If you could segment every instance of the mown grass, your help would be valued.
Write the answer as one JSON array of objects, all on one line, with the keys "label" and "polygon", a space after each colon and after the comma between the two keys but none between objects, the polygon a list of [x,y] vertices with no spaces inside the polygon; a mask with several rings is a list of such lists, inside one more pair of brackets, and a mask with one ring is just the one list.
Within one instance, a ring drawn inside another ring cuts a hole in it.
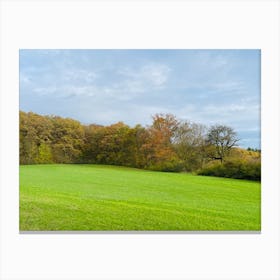
[{"label": "mown grass", "polygon": [[122,167],[95,165],[29,165],[20,167],[20,231],[73,230],[162,230],[166,231],[171,230],[260,230],[260,183],[251,181],[190,175],[191,174],[154,172]]}]

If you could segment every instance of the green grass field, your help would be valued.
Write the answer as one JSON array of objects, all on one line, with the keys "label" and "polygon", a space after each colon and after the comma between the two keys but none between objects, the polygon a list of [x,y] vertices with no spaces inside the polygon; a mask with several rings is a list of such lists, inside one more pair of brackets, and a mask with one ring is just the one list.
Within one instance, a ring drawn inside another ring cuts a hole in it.
[{"label": "green grass field", "polygon": [[131,168],[96,165],[30,165],[20,167],[20,231],[73,230],[186,230],[255,230],[260,231],[260,182],[212,177],[206,177],[180,173],[169,173],[146,171]]}]

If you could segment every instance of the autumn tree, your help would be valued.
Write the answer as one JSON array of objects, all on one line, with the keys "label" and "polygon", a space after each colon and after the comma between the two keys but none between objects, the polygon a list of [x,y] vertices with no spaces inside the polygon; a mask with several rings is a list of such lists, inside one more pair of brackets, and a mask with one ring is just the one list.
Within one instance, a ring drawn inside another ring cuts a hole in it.
[{"label": "autumn tree", "polygon": [[[171,114],[155,114],[152,118],[152,125],[144,127],[138,124],[133,128],[121,122],[106,126],[94,124],[84,125],[73,119],[54,116],[43,116],[30,112],[20,112],[20,164],[55,163],[90,163],[120,165],[162,171],[197,171],[216,163],[230,169],[230,164],[235,166],[246,163],[246,178],[259,178],[258,169],[260,165],[260,153],[251,150],[237,149],[232,147],[237,145],[238,140],[235,131],[229,127],[220,125],[212,126],[209,130],[203,125],[186,121],[181,121]],[[222,163],[217,163],[215,159],[219,159]],[[223,163],[225,156],[228,160]],[[231,176],[229,171],[226,176]]]},{"label": "autumn tree", "polygon": [[108,164],[120,165],[129,166],[137,166],[137,158],[139,155],[138,151],[140,147],[140,140],[138,136],[138,132],[141,128],[137,125],[135,128],[131,128],[127,125],[121,122],[108,126],[90,125],[85,127],[85,134],[84,159],[86,162]]},{"label": "autumn tree", "polygon": [[178,171],[180,163],[180,161],[174,149],[172,142],[177,128],[179,124],[179,122],[174,115],[168,114],[157,114],[152,117],[153,118],[153,122],[151,126],[146,128],[146,140],[142,146],[142,153],[144,154],[146,163],[146,168],[150,169],[166,171]]},{"label": "autumn tree", "polygon": [[51,138],[52,124],[49,118],[30,112],[28,113],[20,112],[20,162],[24,164],[43,163],[52,163],[51,146]]},{"label": "autumn tree", "polygon": [[184,169],[187,171],[192,171],[202,167],[204,162],[206,159],[206,127],[203,125],[186,121],[181,122],[176,131],[174,139],[174,146],[177,153],[179,157],[183,162]]},{"label": "autumn tree", "polygon": [[152,116],[153,122],[151,127],[156,130],[161,132],[162,137],[163,137],[167,144],[168,144],[172,143],[173,139],[174,136],[179,126],[180,122],[181,121],[177,120],[175,115],[171,114],[156,114]]},{"label": "autumn tree", "polygon": [[82,158],[83,162],[88,163],[97,163],[97,157],[100,152],[100,144],[101,140],[104,136],[105,131],[105,127],[100,125],[94,124],[89,124],[91,125],[84,126],[85,137],[85,141],[82,152]]},{"label": "autumn tree", "polygon": [[82,154],[82,150],[84,143],[84,130],[82,125],[78,121],[68,118],[63,118],[55,116],[50,118],[53,126],[51,133],[52,143],[52,151],[55,162],[62,163],[69,163],[74,162],[72,163],[79,162]]},{"label": "autumn tree", "polygon": [[134,155],[135,138],[134,138],[132,129],[128,126],[121,122],[108,126],[103,129],[103,136],[101,140],[100,138],[99,145],[99,152],[97,156],[97,161],[101,163],[110,164],[130,166],[133,166],[134,162],[135,162]]}]

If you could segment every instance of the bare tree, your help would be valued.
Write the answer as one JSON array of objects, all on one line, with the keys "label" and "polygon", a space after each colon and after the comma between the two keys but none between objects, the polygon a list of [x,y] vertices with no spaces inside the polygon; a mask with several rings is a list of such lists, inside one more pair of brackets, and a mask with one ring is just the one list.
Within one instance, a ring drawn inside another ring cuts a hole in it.
[{"label": "bare tree", "polygon": [[207,136],[207,142],[210,144],[215,146],[217,156],[214,157],[214,159],[219,159],[222,163],[224,159],[229,153],[232,147],[237,146],[237,142],[240,140],[237,138],[237,134],[231,127],[222,125],[215,125],[210,127],[210,129]]}]

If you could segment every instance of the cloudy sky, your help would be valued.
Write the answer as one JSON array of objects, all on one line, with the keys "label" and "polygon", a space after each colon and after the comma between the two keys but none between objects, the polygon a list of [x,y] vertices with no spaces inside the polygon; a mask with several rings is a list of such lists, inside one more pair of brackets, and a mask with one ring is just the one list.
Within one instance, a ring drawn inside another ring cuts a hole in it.
[{"label": "cloudy sky", "polygon": [[254,50],[20,50],[20,109],[26,112],[30,111],[45,115],[50,114],[74,118],[85,124],[94,123],[106,125],[121,121],[133,126],[138,123],[144,125],[151,124],[151,115],[158,113],[173,113],[180,119],[188,120],[210,125],[219,123],[232,126],[238,133],[241,147],[260,147],[260,50]]}]

